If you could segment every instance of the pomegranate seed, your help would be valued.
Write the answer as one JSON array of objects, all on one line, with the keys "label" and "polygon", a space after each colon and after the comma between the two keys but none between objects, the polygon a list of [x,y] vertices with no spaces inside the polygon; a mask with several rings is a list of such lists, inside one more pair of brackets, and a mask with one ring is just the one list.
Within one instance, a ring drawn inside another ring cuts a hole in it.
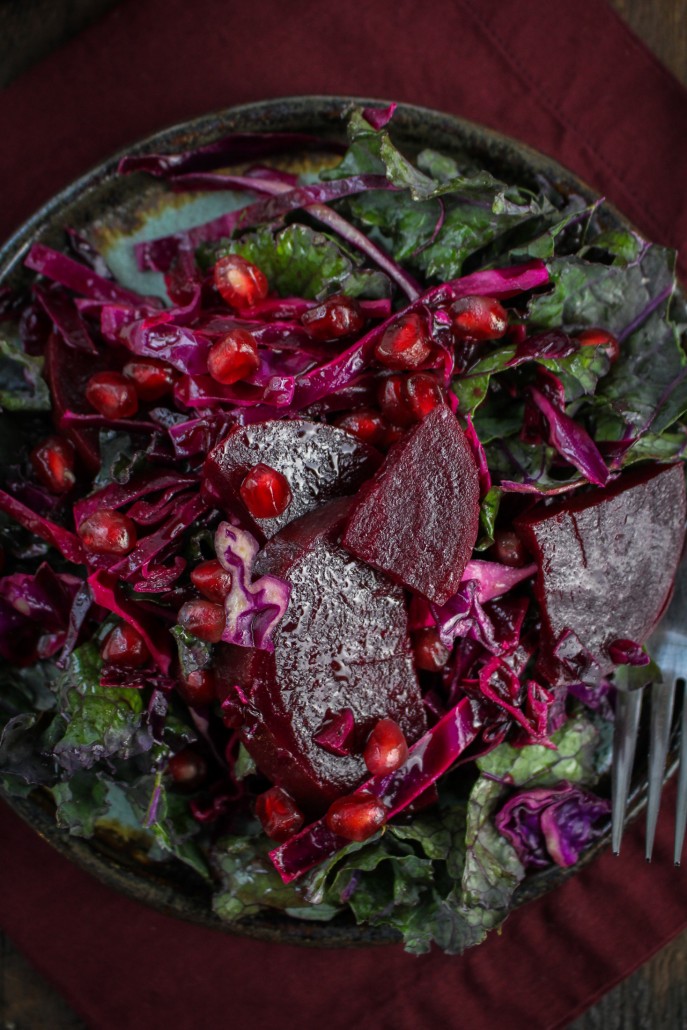
[{"label": "pomegranate seed", "polygon": [[397,374],[385,378],[380,386],[378,398],[383,414],[393,423],[400,426],[408,426],[423,419],[437,406],[444,403],[444,395],[437,378],[429,373],[414,373],[407,377]]},{"label": "pomegranate seed", "polygon": [[214,559],[203,562],[194,568],[190,574],[191,581],[201,594],[209,600],[221,604],[231,589],[232,579],[231,574],[225,570],[218,560]]},{"label": "pomegranate seed", "polygon": [[394,374],[383,379],[379,388],[378,399],[383,415],[391,422],[396,425],[403,426],[411,425],[415,419],[409,407],[405,390],[405,376]]},{"label": "pomegranate seed", "polygon": [[188,705],[195,706],[203,706],[211,704],[216,699],[216,683],[214,673],[209,669],[199,669],[190,673],[179,682],[179,691]]},{"label": "pomegranate seed", "polygon": [[430,359],[433,348],[425,323],[417,313],[411,312],[389,327],[375,346],[374,355],[378,362],[386,367],[396,370],[418,369]]},{"label": "pomegranate seed", "polygon": [[606,330],[599,328],[590,328],[580,332],[576,337],[582,346],[600,346],[604,348],[611,362],[615,361],[619,357],[620,351],[620,344],[616,337]]},{"label": "pomegranate seed", "polygon": [[136,545],[137,538],[136,527],[132,520],[122,513],[111,509],[102,509],[95,512],[80,523],[78,530],[78,534],[87,549],[97,554],[112,555],[127,555]]},{"label": "pomegranate seed", "polygon": [[86,400],[103,416],[110,419],[119,419],[133,416],[138,411],[138,396],[134,384],[119,372],[106,372],[92,375],[87,384],[85,390]]},{"label": "pomegranate seed", "polygon": [[321,303],[305,312],[301,317],[301,322],[310,336],[321,341],[327,341],[339,339],[359,332],[365,324],[365,319],[359,304],[352,298],[342,295],[335,295],[328,298]]},{"label": "pomegranate seed", "polygon": [[219,259],[214,266],[214,283],[219,293],[226,302],[233,307],[239,309],[252,306],[266,298],[269,290],[267,279],[263,273],[257,266],[238,255],[228,255]]},{"label": "pomegranate seed", "polygon": [[75,451],[70,441],[54,436],[48,438],[34,448],[30,456],[30,460],[37,478],[50,491],[60,494],[65,493],[74,485],[75,479],[74,469],[75,461]]},{"label": "pomegranate seed", "polygon": [[415,664],[419,669],[431,672],[440,671],[445,666],[451,651],[441,642],[438,631],[431,627],[427,627],[413,633],[413,645]]},{"label": "pomegranate seed", "polygon": [[325,823],[331,831],[339,836],[349,840],[361,842],[369,838],[386,822],[387,811],[381,800],[366,792],[360,792],[352,795],[340,798],[333,802],[325,816]]},{"label": "pomegranate seed", "polygon": [[384,418],[377,412],[371,409],[362,409],[343,416],[336,420],[334,424],[364,442],[376,447],[384,446],[387,440],[388,426]]},{"label": "pomegranate seed", "polygon": [[164,275],[165,288],[169,297],[173,304],[181,306],[190,303],[193,298],[197,285],[189,276],[182,263],[177,261],[172,266]]},{"label": "pomegranate seed", "polygon": [[265,464],[259,463],[250,470],[242,482],[239,491],[242,500],[246,507],[253,517],[263,519],[276,517],[284,512],[291,502],[292,494],[288,481],[285,476],[276,470]]},{"label": "pomegranate seed", "polygon": [[253,334],[246,330],[238,328],[230,331],[216,342],[209,351],[207,362],[209,374],[218,382],[224,385],[231,385],[250,376],[259,368],[260,362],[257,343]]},{"label": "pomegranate seed", "polygon": [[154,401],[159,399],[170,392],[174,386],[175,378],[173,369],[164,362],[153,359],[136,359],[127,363],[122,370],[124,377],[132,381],[139,399],[146,401]]},{"label": "pomegranate seed", "polygon": [[494,542],[491,551],[497,561],[513,567],[523,567],[527,562],[527,555],[522,542],[515,532],[507,530],[497,530],[494,535]]},{"label": "pomegranate seed", "polygon": [[405,434],[405,428],[390,424],[388,427],[384,445],[389,448],[395,443],[399,441]]},{"label": "pomegranate seed", "polygon": [[201,640],[211,643],[218,643],[221,639],[225,626],[225,612],[223,606],[207,600],[192,600],[187,602],[180,608],[177,619],[178,623],[184,629]]},{"label": "pomegranate seed", "polygon": [[187,748],[172,756],[168,762],[167,769],[176,785],[188,790],[196,789],[205,781],[208,771],[208,767],[204,758],[191,748]]},{"label": "pomegranate seed", "polygon": [[256,802],[256,813],[267,836],[278,842],[282,842],[293,836],[300,829],[304,822],[304,816],[291,796],[279,786],[274,786],[257,797]]},{"label": "pomegranate seed", "polygon": [[379,721],[375,726],[369,736],[363,752],[363,756],[366,766],[372,775],[391,773],[399,768],[406,760],[408,756],[408,747],[404,734],[400,727],[394,720],[387,718]]},{"label": "pomegranate seed", "polygon": [[430,374],[424,373],[414,373],[408,377],[405,383],[405,395],[407,406],[417,421],[421,421],[435,408],[444,403],[444,395],[438,380]]},{"label": "pomegranate seed", "polygon": [[453,303],[450,310],[453,320],[453,335],[460,340],[468,339],[481,341],[499,339],[505,334],[508,328],[508,314],[499,301],[489,297],[479,296],[472,296],[459,299]]},{"label": "pomegranate seed", "polygon": [[101,655],[104,660],[118,666],[138,668],[146,663],[150,657],[150,653],[144,639],[137,630],[126,622],[122,622],[114,628],[106,638],[101,651]]}]

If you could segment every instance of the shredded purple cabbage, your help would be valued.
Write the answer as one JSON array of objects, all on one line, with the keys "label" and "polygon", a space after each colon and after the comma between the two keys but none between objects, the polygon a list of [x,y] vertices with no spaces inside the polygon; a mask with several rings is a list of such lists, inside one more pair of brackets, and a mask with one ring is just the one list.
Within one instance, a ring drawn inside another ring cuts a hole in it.
[{"label": "shredded purple cabbage", "polygon": [[516,850],[521,861],[526,867],[536,869],[544,868],[553,863],[563,867],[574,865],[584,850],[607,830],[611,803],[576,785],[565,781],[556,787],[533,789],[519,792],[507,801],[495,817],[496,827],[510,842]]},{"label": "shredded purple cabbage", "polygon": [[598,486],[606,486],[610,473],[597,446],[582,426],[552,404],[539,389],[531,387],[532,398],[547,420],[549,427],[550,442],[560,455],[586,477],[589,482]]},{"label": "shredded purple cabbage", "polygon": [[226,626],[221,639],[227,643],[269,651],[274,651],[273,635],[288,606],[291,589],[289,584],[273,576],[264,575],[253,581],[253,567],[259,548],[258,542],[249,532],[222,521],[215,535],[215,546],[217,557],[224,569],[230,573],[232,578],[231,588],[225,602]]}]

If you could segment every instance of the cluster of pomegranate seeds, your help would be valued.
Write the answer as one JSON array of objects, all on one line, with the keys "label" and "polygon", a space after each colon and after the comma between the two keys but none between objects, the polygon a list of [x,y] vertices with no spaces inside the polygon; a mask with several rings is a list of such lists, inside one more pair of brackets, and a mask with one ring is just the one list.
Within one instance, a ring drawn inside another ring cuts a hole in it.
[{"label": "cluster of pomegranate seeds", "polygon": [[129,517],[118,511],[110,509],[100,509],[79,523],[78,534],[87,549],[96,554],[120,556],[126,555],[135,547],[137,540],[137,533],[135,524]]},{"label": "cluster of pomegranate seeds", "polygon": [[363,790],[357,793],[339,798],[332,803],[325,816],[325,823],[332,832],[350,841],[362,842],[374,835],[386,822],[387,811],[383,803],[373,795]]},{"label": "cluster of pomegranate seeds", "polygon": [[212,643],[217,643],[221,640],[225,627],[225,613],[223,605],[207,600],[198,599],[189,601],[183,604],[178,613],[177,621],[180,626],[192,635],[205,642]]},{"label": "cluster of pomegranate seeds", "polygon": [[393,370],[415,370],[427,364],[433,354],[433,345],[423,318],[415,312],[409,312],[388,327],[374,348],[374,357],[382,365]]},{"label": "cluster of pomegranate seeds", "polygon": [[273,786],[256,798],[256,814],[265,832],[269,837],[277,842],[283,842],[298,832],[304,823],[304,816],[291,796],[279,786]]},{"label": "cluster of pomegranate seeds", "polygon": [[221,258],[215,263],[213,275],[215,286],[226,303],[238,310],[253,306],[266,298],[269,290],[268,282],[263,272],[254,264],[238,255],[228,255]]},{"label": "cluster of pomegranate seeds", "polygon": [[211,559],[200,564],[191,571],[190,576],[192,583],[201,594],[210,601],[221,604],[231,589],[232,579],[231,574],[223,568],[219,561],[215,559]]},{"label": "cluster of pomegranate seeds", "polygon": [[258,370],[260,363],[257,343],[252,333],[239,327],[231,330],[214,343],[209,352],[207,364],[209,374],[218,382],[224,385],[231,385],[247,378]]},{"label": "cluster of pomegranate seeds", "polygon": [[122,369],[123,376],[132,382],[139,399],[146,402],[153,402],[170,393],[174,385],[175,378],[173,369],[165,363],[156,359],[138,358],[128,362]]},{"label": "cluster of pomegranate seeds", "polygon": [[383,775],[394,771],[404,764],[408,756],[409,751],[407,742],[404,734],[397,722],[388,717],[377,722],[367,740],[363,754],[363,758],[367,768],[372,775]]},{"label": "cluster of pomegranate seeds", "polygon": [[257,519],[273,518],[282,514],[288,507],[292,499],[292,493],[288,481],[284,475],[278,471],[263,463],[257,463],[247,474],[243,480],[239,489],[241,499],[252,516]]},{"label": "cluster of pomegranate seeds", "polygon": [[415,664],[417,668],[430,672],[437,672],[443,669],[450,655],[450,651],[441,641],[438,631],[432,627],[427,627],[416,631],[413,635],[413,648]]},{"label": "cluster of pomegranate seeds", "polygon": [[508,328],[508,313],[498,300],[489,297],[479,296],[472,296],[459,299],[452,304],[450,311],[453,321],[452,329],[454,337],[459,340],[465,340],[484,341],[498,339],[505,335]]},{"label": "cluster of pomegranate seeds", "polygon": [[186,703],[193,707],[209,705],[216,699],[216,682],[214,674],[211,669],[197,669],[180,680],[179,690]]},{"label": "cluster of pomegranate seeds", "polygon": [[68,492],[75,483],[75,451],[73,446],[68,440],[55,436],[48,438],[35,447],[31,453],[30,460],[37,478],[47,489],[56,494],[62,494]]},{"label": "cluster of pomegranate seeds", "polygon": [[582,331],[577,334],[577,338],[582,346],[592,346],[601,347],[605,349],[610,361],[615,361],[619,357],[620,351],[620,344],[616,337],[605,329],[597,328],[590,328]]},{"label": "cluster of pomegranate seeds", "polygon": [[113,371],[104,371],[93,375],[89,380],[85,389],[86,398],[93,408],[106,418],[116,420],[132,417],[138,411],[138,393],[132,380],[127,378],[121,373]]},{"label": "cluster of pomegranate seeds", "polygon": [[201,786],[207,778],[208,772],[207,762],[198,752],[191,748],[186,748],[171,757],[167,766],[167,770],[176,785],[186,790],[193,790]]},{"label": "cluster of pomegranate seeds", "polygon": [[138,631],[128,623],[122,622],[111,631],[105,640],[101,650],[101,655],[104,660],[118,666],[134,668],[138,668],[145,664],[150,658],[150,653],[144,640]]},{"label": "cluster of pomegranate seeds", "polygon": [[305,312],[301,317],[301,322],[310,336],[317,340],[324,342],[340,339],[361,331],[365,323],[365,317],[357,301],[344,295],[334,295],[329,297],[321,303]]},{"label": "cluster of pomegranate seeds", "polygon": [[514,567],[522,567],[528,562],[528,556],[521,539],[513,530],[497,530],[494,535],[494,543],[491,549],[494,559],[503,564]]}]

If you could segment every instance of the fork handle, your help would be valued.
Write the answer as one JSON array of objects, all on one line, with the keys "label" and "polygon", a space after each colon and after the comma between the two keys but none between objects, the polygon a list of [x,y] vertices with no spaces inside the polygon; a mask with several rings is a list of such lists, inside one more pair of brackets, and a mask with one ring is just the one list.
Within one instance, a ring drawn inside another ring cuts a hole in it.
[{"label": "fork handle", "polygon": [[680,743],[678,793],[677,799],[674,856],[675,865],[680,865],[687,820],[687,684],[683,683],[683,690]]},{"label": "fork handle", "polygon": [[642,688],[630,691],[622,690],[617,691],[613,748],[612,783],[612,849],[615,854],[619,854],[634,757],[643,692]]}]

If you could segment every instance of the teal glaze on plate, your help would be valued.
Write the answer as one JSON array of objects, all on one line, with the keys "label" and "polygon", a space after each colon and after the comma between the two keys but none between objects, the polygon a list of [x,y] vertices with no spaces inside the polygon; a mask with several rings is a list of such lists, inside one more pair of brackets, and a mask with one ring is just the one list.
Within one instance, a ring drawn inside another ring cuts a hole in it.
[{"label": "teal glaze on plate", "polygon": [[93,241],[98,247],[117,280],[124,286],[145,295],[160,297],[169,303],[162,273],[138,270],[133,249],[136,244],[185,230],[241,207],[258,196],[249,192],[223,191],[187,194],[166,192],[152,197],[144,196],[136,207],[136,213],[142,224],[130,231],[115,218],[110,225],[105,219],[92,234]]}]

